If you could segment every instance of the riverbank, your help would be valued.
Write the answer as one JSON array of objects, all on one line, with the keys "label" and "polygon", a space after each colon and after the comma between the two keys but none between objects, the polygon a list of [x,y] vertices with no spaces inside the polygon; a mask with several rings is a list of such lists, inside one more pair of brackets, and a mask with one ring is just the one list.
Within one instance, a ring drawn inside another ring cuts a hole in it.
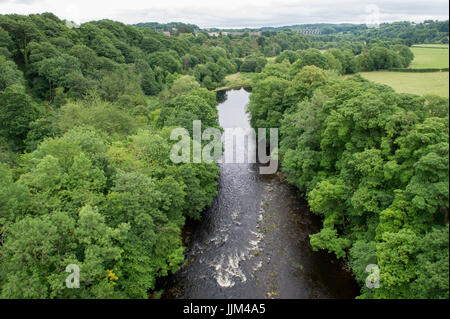
[{"label": "riverbank", "polygon": [[256,74],[257,73],[249,73],[240,72],[226,76],[224,81],[225,85],[217,88],[213,91],[217,92],[222,91],[236,90],[242,88],[250,88],[252,87],[253,79]]},{"label": "riverbank", "polygon": [[[359,294],[359,288],[353,277],[333,255],[320,252],[313,252],[309,243],[309,235],[320,231],[321,219],[311,213],[305,200],[299,196],[298,191],[283,180],[282,174],[268,175],[260,175],[258,164],[241,163],[243,164],[220,164],[219,193],[212,205],[204,214],[201,223],[188,225],[183,232],[187,246],[185,263],[180,271],[165,282],[160,289],[165,289],[164,298],[201,299],[294,299],[340,298],[351,299]],[[220,124],[223,128],[234,127],[251,127],[246,109],[251,93],[241,90],[227,92],[218,108]]]}]

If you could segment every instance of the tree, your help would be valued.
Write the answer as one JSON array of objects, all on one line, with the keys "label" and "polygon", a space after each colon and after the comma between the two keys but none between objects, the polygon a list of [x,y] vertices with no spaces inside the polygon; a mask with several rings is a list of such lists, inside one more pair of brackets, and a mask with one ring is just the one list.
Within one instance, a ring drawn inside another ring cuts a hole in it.
[{"label": "tree", "polygon": [[[9,53],[9,49],[10,50],[13,48],[14,44],[10,37],[8,32],[1,27],[0,28],[0,48],[4,49],[5,51]],[[4,56],[7,57],[9,56]]]},{"label": "tree", "polygon": [[136,121],[127,111],[121,109],[117,106],[107,102],[96,100],[91,103],[75,102],[67,103],[54,113],[51,126],[54,131],[60,133],[64,133],[78,126],[85,126],[92,127],[102,132],[109,134],[113,137],[123,137],[135,132],[139,126],[144,125]]},{"label": "tree", "polygon": [[217,109],[213,108],[209,103],[199,96],[192,94],[185,94],[183,95],[178,95],[171,103],[173,106],[164,123],[165,126],[170,127],[179,127],[186,128],[192,134],[192,127],[194,119],[202,121],[202,127],[218,127],[218,120]]},{"label": "tree", "polygon": [[250,57],[245,58],[243,62],[240,67],[240,71],[243,72],[254,72],[258,73],[261,72],[265,65],[266,65],[267,61],[264,57],[252,56],[248,56]]},{"label": "tree", "polygon": [[284,95],[290,83],[286,80],[270,76],[255,84],[250,98],[249,111],[252,116],[251,121],[252,126],[258,128],[272,128],[279,127],[282,115],[286,107]]},{"label": "tree", "polygon": [[399,68],[403,67],[403,63],[407,63],[408,58],[402,57],[397,53],[393,50],[382,46],[375,46],[369,50],[364,51],[363,53],[357,57],[357,60],[361,70],[365,71],[384,70],[395,68]]},{"label": "tree", "polygon": [[324,54],[327,59],[328,65],[330,70],[334,70],[339,74],[343,74],[343,66],[341,62],[332,54],[328,52],[327,52]]},{"label": "tree", "polygon": [[113,224],[125,222],[130,224],[131,228],[123,247],[124,251],[124,263],[121,269],[124,277],[122,288],[127,295],[133,298],[147,298],[148,289],[154,289],[156,275],[167,275],[169,271],[177,271],[179,263],[183,261],[183,250],[181,246],[180,229],[176,224],[172,224],[162,210],[164,204],[163,199],[164,194],[159,190],[154,180],[139,173],[127,173],[119,171],[115,181],[115,185],[107,199],[105,214],[113,219]]},{"label": "tree", "polygon": [[[309,94],[294,93],[289,95],[289,87],[284,95],[286,105],[281,126],[281,148],[282,168],[289,182],[297,186],[307,197],[312,211],[323,218],[323,226],[320,232],[309,237],[313,249],[325,249],[340,258],[349,256],[351,267],[357,279],[362,285],[361,298],[446,298],[448,291],[448,114],[447,102],[437,97],[421,97],[396,93],[388,87],[368,82],[358,77],[341,80],[328,81],[316,70],[311,69],[307,74],[288,80],[292,88],[301,88],[299,80],[312,85]],[[367,264],[377,264],[380,268],[380,288],[371,290],[365,288],[366,268]],[[258,77],[255,89],[266,80]],[[265,105],[262,99],[259,105]]]},{"label": "tree", "polygon": [[315,90],[327,83],[328,77],[323,70],[315,66],[311,65],[312,66],[305,66],[299,73],[295,75],[291,83],[289,88],[286,90],[285,95],[286,104],[293,105],[302,100],[312,97]]},{"label": "tree", "polygon": [[354,56],[353,57],[353,53],[348,50],[333,49],[328,52],[330,53],[341,63],[342,67],[342,73],[345,74],[352,74],[357,72],[357,68],[358,68],[356,60]]},{"label": "tree", "polygon": [[405,45],[396,45],[395,47],[394,45],[394,50],[398,53],[402,60],[402,64],[404,68],[405,68],[409,67],[410,63],[414,60],[414,55],[410,48]]},{"label": "tree", "polygon": [[47,80],[50,89],[49,96],[49,100],[53,102],[54,94],[55,94],[54,89],[58,86],[65,86],[66,82],[66,78],[68,74],[80,72],[80,66],[78,60],[75,58],[66,54],[61,54],[63,55],[53,58],[49,58],[44,60],[39,63],[39,75],[43,76]]},{"label": "tree", "polygon": [[300,58],[300,54],[295,51],[287,50],[285,51],[284,51],[280,54],[279,54],[275,60],[276,63],[282,63],[283,61],[288,60],[291,64],[298,60]]},{"label": "tree", "polygon": [[303,67],[313,65],[320,68],[324,69],[328,69],[329,67],[328,61],[325,55],[322,54],[319,50],[315,49],[310,49],[306,50],[300,51],[300,58],[293,64],[293,68],[291,72],[298,73]]},{"label": "tree", "polygon": [[439,299],[448,299],[449,295],[448,267],[449,261],[449,228],[448,224],[444,227],[435,228],[430,232],[421,240],[417,243],[419,247],[419,252],[416,258],[418,266],[417,273],[417,278],[412,285],[413,294],[414,294],[416,298]]},{"label": "tree", "polygon": [[[3,298],[108,298],[120,297],[122,295],[114,289],[115,282],[108,277],[108,269],[115,269],[120,259],[123,250],[117,246],[116,241],[122,239],[129,227],[124,224],[115,229],[108,227],[105,223],[104,217],[91,207],[87,206],[81,209],[75,218],[61,212],[41,217],[26,217],[8,228],[5,237],[5,241],[2,249],[3,257],[1,262],[4,281],[1,292]],[[76,264],[80,269],[80,289],[68,289],[65,284],[65,279],[69,274],[64,271],[69,264]]]},{"label": "tree", "polygon": [[148,55],[148,62],[151,68],[158,66],[166,70],[170,73],[181,73],[182,65],[177,53],[173,51],[169,51],[165,52],[155,52]]},{"label": "tree", "polygon": [[163,49],[162,43],[153,37],[148,36],[144,36],[140,45],[141,48],[147,53],[152,53],[157,51],[161,49]]},{"label": "tree", "polygon": [[21,149],[28,132],[30,123],[38,118],[40,113],[39,109],[32,100],[30,96],[25,93],[24,87],[17,85],[8,86],[3,92],[0,92],[0,135],[13,142],[19,150]]},{"label": "tree", "polygon": [[2,56],[0,56],[0,91],[6,90],[4,89],[15,84],[23,86],[25,84],[24,81],[23,75],[17,67],[15,63],[8,61]]},{"label": "tree", "polygon": [[27,17],[16,15],[11,15],[9,16],[2,16],[0,20],[0,27],[1,27],[8,32],[11,39],[14,43],[16,52],[25,65],[27,65],[29,61],[28,45],[31,41],[40,39],[42,35],[31,20]]},{"label": "tree", "polygon": [[182,94],[187,93],[190,91],[200,89],[200,85],[193,76],[186,75],[181,77],[174,81],[171,88],[170,89],[170,97],[175,97]]},{"label": "tree", "polygon": [[15,183],[11,173],[6,164],[0,163],[0,204],[2,208],[0,216],[0,227],[4,227],[7,224],[12,223],[16,220],[23,217],[29,208],[30,202],[30,195],[28,189],[19,183]]}]

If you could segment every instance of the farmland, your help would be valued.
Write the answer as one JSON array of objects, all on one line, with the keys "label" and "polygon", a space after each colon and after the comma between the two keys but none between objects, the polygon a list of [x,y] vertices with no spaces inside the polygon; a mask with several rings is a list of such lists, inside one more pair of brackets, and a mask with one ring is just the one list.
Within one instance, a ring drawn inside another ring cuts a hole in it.
[{"label": "farmland", "polygon": [[449,97],[449,72],[443,72],[419,73],[401,72],[375,71],[377,72],[365,72],[359,73],[365,78],[371,81],[388,85],[395,89],[398,93],[409,93],[421,95],[428,94],[434,94],[445,97]]},{"label": "farmland", "polygon": [[[360,74],[365,78],[371,81],[388,85],[395,89],[398,93],[409,93],[421,95],[430,94],[434,94],[445,97],[449,97],[449,72],[400,72],[376,71],[374,72],[361,72]],[[415,45],[411,48],[414,54],[414,59],[411,64],[410,68],[420,69],[431,68],[449,68],[449,46],[442,44],[421,44]]]},{"label": "farmland", "polygon": [[410,67],[413,68],[449,68],[449,54],[448,45],[440,45],[424,44],[422,45],[417,45],[412,47],[412,51],[415,57]]}]

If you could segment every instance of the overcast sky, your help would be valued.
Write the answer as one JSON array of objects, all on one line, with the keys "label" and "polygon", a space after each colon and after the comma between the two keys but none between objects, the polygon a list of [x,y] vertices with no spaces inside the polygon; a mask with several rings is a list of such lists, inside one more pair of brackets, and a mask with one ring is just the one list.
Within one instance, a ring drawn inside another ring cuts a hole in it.
[{"label": "overcast sky", "polygon": [[63,19],[67,19],[79,23],[106,18],[132,24],[140,22],[157,22],[164,23],[176,21],[195,24],[203,28],[214,27],[247,27],[280,26],[313,23],[365,23],[369,16],[373,17],[379,9],[379,20],[383,22],[402,21],[406,20],[410,21],[421,22],[427,19],[447,20],[449,13],[448,0],[274,0],[232,0],[224,1],[202,0],[127,0],[123,1],[107,0],[0,0],[0,14],[12,13],[27,14],[34,13],[51,12]]}]

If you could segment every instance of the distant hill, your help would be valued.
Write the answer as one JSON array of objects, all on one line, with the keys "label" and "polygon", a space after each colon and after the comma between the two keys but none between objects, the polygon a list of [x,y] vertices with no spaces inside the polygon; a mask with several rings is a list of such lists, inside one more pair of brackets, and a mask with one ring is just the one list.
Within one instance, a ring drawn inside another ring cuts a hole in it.
[{"label": "distant hill", "polygon": [[364,24],[307,24],[277,27],[264,27],[259,30],[266,31],[280,31],[289,29],[301,33],[309,35],[322,35],[321,39],[325,41],[335,41],[334,36],[338,36],[342,34],[353,36],[353,40],[365,40],[373,39],[382,40],[402,39],[406,44],[410,45],[420,43],[448,43],[449,31],[449,21],[438,21],[428,20],[421,23],[415,23],[407,21],[388,23],[381,23],[378,28],[369,28]]},{"label": "distant hill", "polygon": [[161,31],[168,31],[170,32],[174,30],[178,30],[178,32],[183,33],[191,33],[199,31],[201,31],[201,28],[196,25],[191,24],[187,24],[179,22],[173,22],[165,24],[161,24],[156,22],[149,22],[145,23],[139,23],[134,25],[140,28],[150,28],[154,30]]},{"label": "distant hill", "polygon": [[307,24],[302,24],[287,26],[276,27],[246,28],[235,29],[231,28],[222,29],[214,28],[202,29],[196,25],[178,22],[174,22],[163,24],[155,22],[139,23],[134,26],[141,28],[147,27],[154,30],[174,33],[192,33],[204,31],[213,32],[249,32],[262,31],[262,35],[268,35],[272,32],[279,32],[285,30],[291,30],[298,33],[309,36],[318,36],[317,39],[328,42],[333,41],[337,41],[337,38],[344,34],[347,39],[362,41],[371,41],[372,39],[385,40],[399,39],[408,45],[420,43],[448,43],[449,31],[449,21],[438,21],[428,20],[421,23],[416,23],[407,21],[388,23],[383,23],[377,28],[370,28],[363,24],[352,24],[348,23],[336,24],[327,23]]}]

